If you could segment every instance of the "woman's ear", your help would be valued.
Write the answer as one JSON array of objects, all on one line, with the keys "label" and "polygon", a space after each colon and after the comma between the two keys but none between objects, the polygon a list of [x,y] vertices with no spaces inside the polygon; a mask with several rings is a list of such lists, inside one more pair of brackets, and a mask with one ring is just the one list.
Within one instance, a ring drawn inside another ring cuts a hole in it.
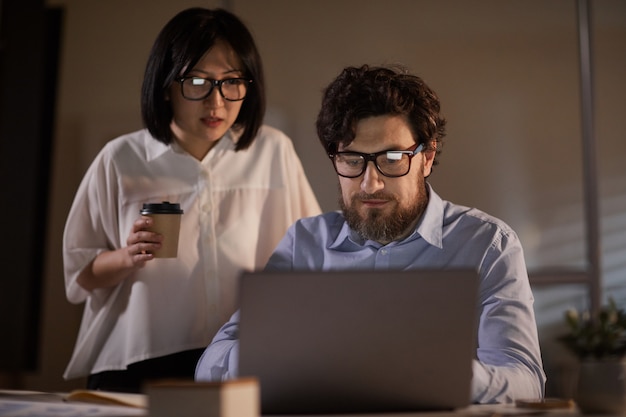
[{"label": "woman's ear", "polygon": [[171,99],[171,91],[172,93],[173,84],[171,84],[168,88],[164,89],[164,100],[166,101],[170,101]]}]

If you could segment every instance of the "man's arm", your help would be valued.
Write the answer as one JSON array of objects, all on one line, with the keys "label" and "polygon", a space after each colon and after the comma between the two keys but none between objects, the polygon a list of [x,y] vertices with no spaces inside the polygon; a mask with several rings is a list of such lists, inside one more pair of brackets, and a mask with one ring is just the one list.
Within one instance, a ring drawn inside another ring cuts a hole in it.
[{"label": "man's arm", "polygon": [[541,357],[533,305],[534,300],[528,278],[521,245],[515,234],[510,232],[502,235],[490,248],[481,267],[480,307],[477,358],[473,364],[472,400],[476,403],[509,403],[521,398],[532,399],[544,398],[545,376]]},{"label": "man's arm", "polygon": [[544,395],[537,375],[522,367],[510,367],[488,365],[474,359],[472,366],[473,375],[472,384],[472,401],[476,403],[509,403],[516,399],[541,399]]},{"label": "man's arm", "polygon": [[[238,310],[233,314],[228,322],[222,326],[206,349],[196,366],[195,377],[196,381],[219,381],[238,377],[239,339],[238,334],[240,311]],[[278,245],[274,253],[266,265],[266,269],[275,270],[292,270],[292,257],[294,226],[292,225],[288,230],[286,234]]]},{"label": "man's arm", "polygon": [[237,377],[238,373],[238,358],[239,344],[238,339],[239,311],[236,311],[228,322],[221,327],[211,343],[206,349],[196,366],[195,375],[195,381],[220,381]]}]

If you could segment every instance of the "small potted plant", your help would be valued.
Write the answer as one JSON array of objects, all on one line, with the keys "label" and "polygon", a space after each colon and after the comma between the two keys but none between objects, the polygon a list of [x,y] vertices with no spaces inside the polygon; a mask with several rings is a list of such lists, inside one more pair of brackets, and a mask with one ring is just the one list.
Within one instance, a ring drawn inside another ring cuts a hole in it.
[{"label": "small potted plant", "polygon": [[626,312],[618,307],[613,299],[609,299],[608,305],[604,306],[595,314],[573,310],[567,311],[565,316],[569,332],[559,339],[579,358],[579,372],[576,401],[582,412],[589,413],[608,413],[622,416],[626,416]]}]

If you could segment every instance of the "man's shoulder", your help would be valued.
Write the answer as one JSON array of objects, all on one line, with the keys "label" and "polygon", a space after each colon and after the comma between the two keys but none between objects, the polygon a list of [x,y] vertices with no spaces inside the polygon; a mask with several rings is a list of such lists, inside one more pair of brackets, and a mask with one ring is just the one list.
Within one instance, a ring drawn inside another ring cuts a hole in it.
[{"label": "man's shoulder", "polygon": [[478,229],[489,230],[495,233],[511,234],[515,234],[510,225],[503,220],[480,209],[456,204],[449,201],[443,201],[444,215],[444,227],[447,225],[457,225],[462,224],[468,227]]},{"label": "man's shoulder", "polygon": [[318,215],[299,219],[292,225],[293,233],[299,236],[306,234],[312,235],[320,237],[324,236],[328,237],[329,236],[335,237],[342,228],[345,222],[343,215],[340,211],[330,211]]},{"label": "man's shoulder", "polygon": [[309,251],[325,250],[322,248],[327,248],[335,242],[342,231],[345,221],[341,212],[336,212],[328,212],[314,216],[301,218],[291,225],[286,237],[289,241],[301,251],[306,248],[305,252]]},{"label": "man's shoulder", "polygon": [[309,217],[305,217],[300,219],[296,221],[295,226],[301,227],[307,229],[326,226],[327,227],[331,227],[342,226],[345,220],[341,211],[337,210],[338,211],[330,211],[317,215]]}]

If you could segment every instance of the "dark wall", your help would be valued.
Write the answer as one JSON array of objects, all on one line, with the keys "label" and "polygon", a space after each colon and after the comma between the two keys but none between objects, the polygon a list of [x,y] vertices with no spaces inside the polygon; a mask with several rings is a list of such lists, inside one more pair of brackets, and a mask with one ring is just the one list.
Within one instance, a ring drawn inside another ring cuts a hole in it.
[{"label": "dark wall", "polygon": [[44,264],[46,223],[50,166],[51,162],[54,112],[57,77],[57,63],[62,15],[61,9],[45,9],[44,0],[0,0],[0,214],[0,371],[21,371],[37,369],[39,352],[40,312]]}]

